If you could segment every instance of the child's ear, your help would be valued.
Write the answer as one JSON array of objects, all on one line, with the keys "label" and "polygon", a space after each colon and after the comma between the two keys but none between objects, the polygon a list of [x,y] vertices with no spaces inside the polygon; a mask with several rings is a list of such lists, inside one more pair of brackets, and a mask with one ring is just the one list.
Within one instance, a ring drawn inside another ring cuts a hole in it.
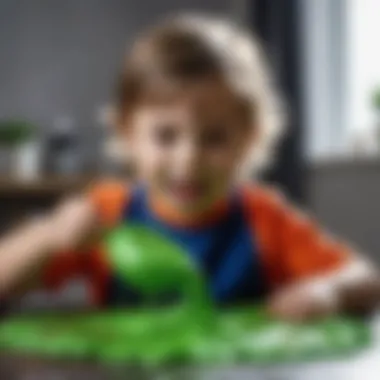
[{"label": "child's ear", "polygon": [[117,111],[115,107],[109,106],[103,115],[103,124],[106,125],[111,132],[107,137],[105,146],[106,152],[106,156],[115,161],[119,162],[124,162],[129,156],[130,152],[128,148],[130,137],[128,134],[128,127],[127,123],[126,118],[121,116]]},{"label": "child's ear", "polygon": [[128,124],[129,124],[126,116],[119,111],[116,107],[109,106],[107,111],[106,120],[105,124],[110,127],[113,131],[114,134],[120,137],[126,137],[126,134],[128,130]]},{"label": "child's ear", "polygon": [[241,178],[245,178],[249,175],[251,175],[251,169],[253,165],[255,153],[258,149],[257,145],[259,142],[259,133],[258,128],[252,126],[248,126],[242,135],[242,141],[241,146],[242,148],[240,153],[241,155],[241,164],[239,170],[239,175]]},{"label": "child's ear", "polygon": [[259,139],[258,138],[259,133],[258,128],[252,125],[249,125],[244,128],[244,132],[242,135],[242,146],[244,154],[246,154],[252,150]]}]

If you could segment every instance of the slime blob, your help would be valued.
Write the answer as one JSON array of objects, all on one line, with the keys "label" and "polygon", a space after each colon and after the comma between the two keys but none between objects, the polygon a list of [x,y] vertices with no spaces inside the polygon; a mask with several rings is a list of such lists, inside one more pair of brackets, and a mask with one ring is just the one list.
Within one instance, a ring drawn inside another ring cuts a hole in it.
[{"label": "slime blob", "polygon": [[157,233],[142,226],[130,225],[125,225],[111,231],[107,234],[105,241],[109,259],[115,271],[128,283],[132,285],[145,297],[149,299],[160,293],[169,292],[180,292],[184,302],[194,308],[209,308],[209,303],[202,277],[195,264],[180,247]]},{"label": "slime blob", "polygon": [[23,316],[4,321],[0,326],[0,350],[60,359],[96,360],[100,362],[136,364],[147,366],[163,365],[169,363],[205,364],[210,365],[217,364],[230,365],[236,363],[261,363],[329,358],[367,346],[371,339],[369,327],[362,321],[341,317],[336,317],[314,323],[293,325],[271,319],[262,306],[226,310],[217,312],[209,298],[202,275],[183,249],[156,233],[142,226],[124,225],[110,231],[105,238],[105,245],[111,265],[120,277],[133,286],[148,300],[162,293],[176,291],[181,297],[178,305],[156,309],[112,310],[90,314]]}]

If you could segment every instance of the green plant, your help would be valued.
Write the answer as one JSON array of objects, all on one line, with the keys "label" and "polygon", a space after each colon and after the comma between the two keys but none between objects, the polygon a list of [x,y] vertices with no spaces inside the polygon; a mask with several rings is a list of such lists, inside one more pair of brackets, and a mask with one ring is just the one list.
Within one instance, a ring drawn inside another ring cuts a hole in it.
[{"label": "green plant", "polygon": [[376,88],[372,95],[372,104],[375,109],[380,112],[380,87],[379,87],[377,88]]},{"label": "green plant", "polygon": [[26,121],[18,120],[7,120],[5,121],[0,121],[0,145],[7,146],[13,146],[21,144],[29,140],[34,135],[36,131],[36,127],[32,124]]}]

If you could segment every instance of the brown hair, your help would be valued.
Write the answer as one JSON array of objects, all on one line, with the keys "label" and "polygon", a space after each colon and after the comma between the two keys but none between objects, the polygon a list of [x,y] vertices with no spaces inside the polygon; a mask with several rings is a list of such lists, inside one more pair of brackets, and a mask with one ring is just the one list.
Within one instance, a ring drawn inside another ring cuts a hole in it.
[{"label": "brown hair", "polygon": [[204,40],[191,31],[175,22],[167,22],[152,29],[140,37],[132,49],[131,53],[128,57],[119,84],[117,94],[117,111],[120,118],[124,119],[126,112],[140,101],[156,94],[156,92],[165,90],[166,85],[171,84],[179,86],[213,77],[224,78],[220,60],[209,48]]},{"label": "brown hair", "polygon": [[[283,114],[277,94],[274,88],[260,47],[255,38],[231,23],[224,20],[201,16],[183,15],[168,19],[141,35],[133,46],[127,58],[118,84],[116,102],[116,118],[119,125],[124,124],[131,111],[139,102],[163,96],[166,92],[170,92],[171,86],[177,87],[211,78],[217,78],[227,83],[231,88],[245,103],[245,110],[248,110],[252,125],[259,129],[259,134],[262,138],[260,146],[263,151],[268,152],[283,123]],[[268,160],[255,157],[255,162]]]}]

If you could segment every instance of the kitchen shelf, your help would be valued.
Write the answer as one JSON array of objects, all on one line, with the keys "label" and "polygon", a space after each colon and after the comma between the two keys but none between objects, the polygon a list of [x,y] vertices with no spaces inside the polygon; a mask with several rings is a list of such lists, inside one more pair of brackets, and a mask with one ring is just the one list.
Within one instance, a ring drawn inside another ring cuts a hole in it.
[{"label": "kitchen shelf", "polygon": [[46,177],[34,180],[23,180],[11,178],[0,179],[0,196],[15,196],[19,197],[42,196],[58,196],[68,192],[82,189],[91,182],[91,178],[85,177]]}]

